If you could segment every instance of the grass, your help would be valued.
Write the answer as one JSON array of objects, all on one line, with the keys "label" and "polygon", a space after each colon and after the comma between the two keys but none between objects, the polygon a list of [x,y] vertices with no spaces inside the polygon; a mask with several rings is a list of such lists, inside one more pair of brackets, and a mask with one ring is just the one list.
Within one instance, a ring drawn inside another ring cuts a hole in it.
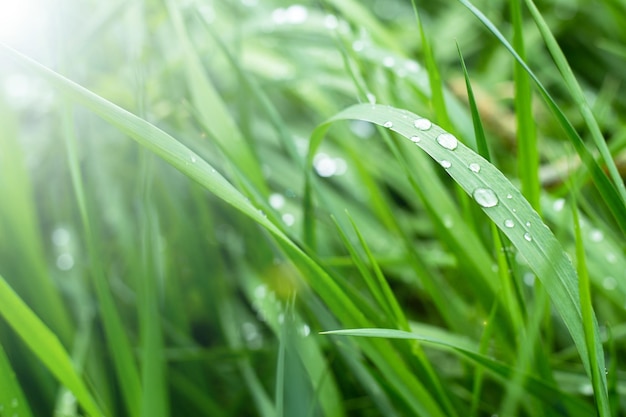
[{"label": "grass", "polygon": [[626,333],[626,205],[623,162],[626,143],[622,33],[626,10],[616,2],[563,2],[556,6],[531,1],[385,2],[328,1],[299,4],[275,1],[194,3],[144,1],[100,4],[72,3],[50,13],[58,24],[46,54],[19,42],[0,45],[0,308],[0,415],[117,416],[219,415],[224,416],[621,416],[626,410],[623,358]]}]

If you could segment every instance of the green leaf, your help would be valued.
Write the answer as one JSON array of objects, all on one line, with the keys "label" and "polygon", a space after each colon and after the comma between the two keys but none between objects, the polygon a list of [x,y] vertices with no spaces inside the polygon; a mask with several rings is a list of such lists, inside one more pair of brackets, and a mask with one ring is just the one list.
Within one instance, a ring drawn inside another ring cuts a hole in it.
[{"label": "green leaf", "polygon": [[92,417],[100,417],[104,415],[80,377],[76,372],[69,356],[56,336],[51,331],[19,297],[0,275],[0,314],[20,337],[28,347],[55,377],[73,393],[78,401]]},{"label": "green leaf", "polygon": [[444,340],[440,338],[420,335],[402,330],[364,328],[362,329],[346,329],[321,332],[322,335],[350,336],[374,338],[384,338],[414,340],[431,344],[440,348],[451,349],[467,359],[482,366],[493,374],[507,381],[520,376],[526,390],[530,393],[553,407],[555,411],[562,411],[561,407],[565,406],[572,410],[576,410],[577,416],[593,416],[595,411],[585,402],[565,394],[555,387],[532,375],[522,374],[502,363],[467,348],[460,347],[458,343]]},{"label": "green leaf", "polygon": [[[353,106],[343,111],[318,128],[315,135],[322,135],[334,121],[354,119],[368,121],[387,128],[414,142],[433,159],[443,165],[447,172],[465,192],[472,196],[486,214],[512,243],[526,260],[529,266],[545,286],[556,308],[568,329],[575,344],[588,375],[592,375],[582,323],[576,271],[559,242],[521,194],[500,171],[483,158],[461,143],[454,137],[435,125],[426,130],[420,130],[414,125],[415,121],[422,118],[412,113],[388,106],[363,104]],[[594,327],[598,352],[603,351],[599,341],[597,326]],[[490,268],[491,264],[483,267]]]}]

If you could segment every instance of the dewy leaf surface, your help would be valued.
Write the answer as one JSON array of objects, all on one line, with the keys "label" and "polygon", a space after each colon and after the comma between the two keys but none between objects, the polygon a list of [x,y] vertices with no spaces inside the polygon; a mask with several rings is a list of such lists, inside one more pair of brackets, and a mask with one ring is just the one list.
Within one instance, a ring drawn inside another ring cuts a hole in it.
[{"label": "dewy leaf surface", "polygon": [[[591,371],[584,335],[576,271],[559,242],[519,191],[497,168],[438,126],[411,112],[383,105],[359,104],[346,109],[318,127],[312,137],[312,148],[319,144],[332,123],[341,120],[358,120],[367,121],[389,129],[412,141],[443,167],[446,171],[481,207],[486,214],[508,238],[526,260],[529,266],[541,281],[550,295],[552,301],[568,329],[589,376]],[[594,336],[598,351],[602,351],[597,324],[594,317]],[[603,361],[593,366],[605,366]]]}]

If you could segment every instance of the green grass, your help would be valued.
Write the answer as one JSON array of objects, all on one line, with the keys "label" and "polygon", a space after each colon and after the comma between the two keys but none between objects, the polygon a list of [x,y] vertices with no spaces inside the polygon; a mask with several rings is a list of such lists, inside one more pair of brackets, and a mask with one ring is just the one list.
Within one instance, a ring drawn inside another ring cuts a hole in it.
[{"label": "green grass", "polygon": [[626,11],[617,1],[542,2],[505,0],[491,2],[327,1],[297,5],[278,1],[70,3],[49,13],[58,22],[44,52],[12,40],[0,49],[0,416],[319,416],[618,416],[626,413],[624,364],[626,329],[626,194],[623,181],[626,117],[623,33]]}]

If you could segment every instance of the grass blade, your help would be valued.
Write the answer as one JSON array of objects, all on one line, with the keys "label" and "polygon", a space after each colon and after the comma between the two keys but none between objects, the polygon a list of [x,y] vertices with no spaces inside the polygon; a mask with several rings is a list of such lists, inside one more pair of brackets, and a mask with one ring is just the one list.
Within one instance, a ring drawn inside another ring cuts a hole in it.
[{"label": "grass blade", "polygon": [[[440,348],[451,349],[471,361],[483,366],[487,370],[507,381],[521,374],[509,367],[484,355],[436,337],[424,336],[400,330],[363,328],[365,329],[349,329],[326,331],[320,334],[330,335],[353,336],[371,338],[384,338],[414,340],[433,345]],[[590,417],[594,415],[593,409],[585,402],[565,394],[560,391],[555,387],[546,383],[542,380],[531,375],[522,374],[520,379],[524,381],[524,388],[530,393],[553,407],[554,411],[562,411],[562,405],[577,411],[577,415]]]},{"label": "grass blade", "polygon": [[[532,112],[532,91],[529,77],[520,64],[515,61],[514,66],[515,98],[515,110],[517,121],[518,157],[518,172],[520,177],[522,193],[537,212],[541,214],[540,205],[539,158],[537,146],[537,139],[534,119]],[[513,27],[513,46],[522,60],[526,59],[523,31],[523,23],[521,5],[521,0],[509,0]]]},{"label": "grass blade", "polygon": [[[577,267],[579,279],[580,302],[582,309],[582,319],[586,343],[588,348],[589,360],[592,365],[591,379],[598,410],[600,417],[610,417],[611,413],[609,401],[605,369],[604,353],[599,343],[597,337],[599,336],[593,331],[597,326],[596,320],[593,311],[590,281],[586,261],[586,257],[578,211],[573,203],[572,208],[576,245]],[[600,350],[597,349],[599,344]]]},{"label": "grass blade", "polygon": [[78,401],[92,417],[103,417],[104,415],[80,377],[75,371],[69,356],[57,337],[48,328],[19,297],[0,275],[0,314],[50,372],[75,395]]},{"label": "grass blade", "polygon": [[593,114],[592,110],[565,57],[551,31],[532,0],[524,0],[543,37],[547,47],[551,54],[559,70],[568,90],[572,95],[582,116],[590,130],[591,136],[602,157],[617,190],[621,197],[623,205],[626,206],[626,187],[604,138],[600,128]]},{"label": "grass blade", "polygon": [[[409,139],[419,134],[420,140],[415,143],[432,158],[443,165],[450,176],[470,195],[475,199],[500,230],[514,245],[546,288],[553,302],[571,335],[587,373],[591,376],[591,369],[583,330],[576,272],[560,244],[538,215],[520,193],[501,172],[488,162],[441,129],[434,125],[426,131],[416,129],[413,123],[419,116],[387,106],[373,105],[357,105],[346,109],[317,129],[322,130],[334,121],[357,119],[371,122],[388,128]],[[596,346],[597,350],[602,352],[602,346]],[[596,325],[594,332],[597,337],[598,331]]]},{"label": "grass blade", "polygon": [[590,172],[593,180],[598,190],[620,228],[623,233],[626,234],[626,209],[624,211],[625,201],[620,192],[611,182],[597,162],[590,151],[584,143],[574,127],[535,74],[500,32],[487,17],[470,2],[467,0],[457,0],[462,4],[484,24],[487,28],[511,54],[524,69],[535,83],[548,107],[564,130],[566,135],[580,156],[582,161]]}]

